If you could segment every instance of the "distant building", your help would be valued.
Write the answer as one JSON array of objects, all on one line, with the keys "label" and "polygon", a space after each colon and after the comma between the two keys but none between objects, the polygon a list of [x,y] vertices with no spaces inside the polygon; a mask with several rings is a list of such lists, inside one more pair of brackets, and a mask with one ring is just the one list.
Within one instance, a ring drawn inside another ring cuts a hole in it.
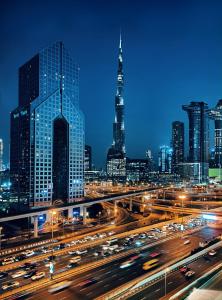
[{"label": "distant building", "polygon": [[172,156],[172,172],[178,174],[178,164],[183,162],[184,160],[184,123],[179,121],[174,121],[172,124],[172,147],[173,151]]},{"label": "distant building", "polygon": [[[222,100],[219,100],[215,108],[209,110],[209,117],[214,120],[215,125],[214,134],[214,142],[215,146],[214,153],[214,167],[217,168],[221,168],[222,166]],[[212,156],[211,158],[211,163],[212,161]]]},{"label": "distant building", "polygon": [[85,171],[91,171],[92,169],[92,150],[91,146],[87,145],[85,145]]},{"label": "distant building", "polygon": [[123,67],[122,44],[122,40],[120,35],[119,52],[118,61],[117,84],[117,90],[115,98],[115,120],[113,124],[113,144],[109,149],[107,155],[106,169],[107,171],[107,178],[111,180],[120,181],[124,181],[126,178],[126,168],[125,145],[125,137],[124,114],[124,105],[123,90],[124,86],[123,73]]},{"label": "distant building", "polygon": [[4,167],[3,169],[3,139],[0,139],[0,171],[3,171]]},{"label": "distant building", "polygon": [[193,178],[199,178],[199,174],[200,176],[200,183],[208,182],[208,170],[209,166],[208,162],[209,158],[209,134],[208,111],[208,105],[203,102],[192,102],[188,105],[183,105],[183,110],[187,112],[189,120],[189,162],[196,166],[200,163],[200,167],[194,169],[195,172],[197,172]]},{"label": "distant building", "polygon": [[160,147],[158,161],[159,173],[166,173],[171,174],[172,172],[172,153],[173,151],[171,147],[165,145]]},{"label": "distant building", "polygon": [[144,182],[148,181],[149,178],[150,168],[149,160],[147,159],[133,159],[127,158],[126,163],[126,171],[127,181],[138,182]]},{"label": "distant building", "polygon": [[107,178],[117,182],[124,182],[126,179],[126,159],[124,153],[114,149],[115,148],[110,148],[107,155],[107,162],[106,166],[107,170]]},{"label": "distant building", "polygon": [[79,108],[79,68],[73,61],[62,42],[57,42],[49,47],[44,49],[19,68],[19,105],[11,114],[11,120],[10,167],[12,183],[12,191],[18,194],[20,203],[28,205],[30,207],[49,206],[57,201],[66,203],[75,202],[75,198],[81,198],[84,194],[84,118],[82,113]]}]

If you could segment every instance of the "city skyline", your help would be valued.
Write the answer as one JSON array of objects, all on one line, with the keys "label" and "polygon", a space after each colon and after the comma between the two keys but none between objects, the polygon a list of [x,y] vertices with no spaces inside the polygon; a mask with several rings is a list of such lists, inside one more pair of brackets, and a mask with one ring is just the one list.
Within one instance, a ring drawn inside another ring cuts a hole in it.
[{"label": "city skyline", "polygon": [[[1,49],[0,100],[1,109],[0,118],[0,135],[4,141],[5,154],[9,154],[9,112],[16,106],[17,92],[17,85],[16,80],[18,67],[38,50],[47,46],[56,40],[63,40],[80,66],[80,99],[86,119],[86,143],[92,146],[93,152],[93,160],[96,166],[104,166],[106,155],[112,136],[112,129],[109,124],[113,121],[113,96],[115,89],[117,46],[121,27],[125,53],[124,68],[127,78],[125,96],[127,100],[126,113],[126,149],[129,157],[145,157],[146,148],[151,148],[155,156],[161,144],[169,144],[171,135],[171,121],[178,120],[185,122],[186,144],[188,127],[186,115],[181,108],[182,104],[192,101],[205,101],[210,107],[214,107],[222,95],[220,88],[222,77],[220,65],[222,64],[222,40],[219,29],[221,22],[219,17],[221,4],[217,2],[213,7],[207,4],[200,6],[196,4],[179,4],[172,0],[167,6],[161,1],[162,9],[157,5],[151,2],[146,3],[141,1],[141,7],[136,4],[125,6],[126,0],[119,4],[115,1],[111,2],[109,13],[100,1],[95,1],[93,6],[89,4],[87,8],[87,13],[90,17],[85,24],[80,17],[73,21],[73,15],[69,13],[68,23],[63,24],[64,17],[72,3],[67,2],[67,7],[62,9],[59,4],[55,5],[55,16],[49,16],[43,13],[43,24],[37,24],[36,19],[32,20],[32,26],[26,28],[23,24],[31,21],[23,12],[24,5],[29,12],[41,12],[41,0],[33,9],[24,0],[17,9],[18,15],[14,16],[19,22],[8,27],[10,33]],[[12,19],[12,13],[8,4],[1,4],[4,18]],[[54,23],[55,29],[48,26],[43,30],[47,17]],[[83,6],[76,0],[76,13],[83,10]],[[30,47],[29,42],[33,31],[37,34]],[[56,23],[57,17],[61,13],[62,17],[60,22]],[[89,51],[81,55],[81,51],[87,47]],[[139,18],[135,18],[134,9],[138,12]],[[115,13],[115,26],[111,21]],[[65,28],[70,25],[70,30],[66,33]],[[102,112],[98,119],[97,114],[98,110]],[[172,108],[165,114],[167,106]],[[177,15],[173,14],[177,9]],[[203,14],[197,14],[198,10]],[[6,34],[2,33],[3,39]],[[21,46],[17,47],[18,41]]]}]

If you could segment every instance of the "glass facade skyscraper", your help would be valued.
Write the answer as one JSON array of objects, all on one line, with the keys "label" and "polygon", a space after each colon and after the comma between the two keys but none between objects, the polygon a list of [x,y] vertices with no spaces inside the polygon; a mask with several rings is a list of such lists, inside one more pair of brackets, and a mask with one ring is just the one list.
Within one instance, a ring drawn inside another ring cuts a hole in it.
[{"label": "glass facade skyscraper", "polygon": [[19,68],[19,105],[11,114],[11,136],[10,159],[13,192],[18,193],[20,200],[31,207],[46,206],[50,205],[56,201],[69,202],[74,202],[76,198],[82,197],[84,193],[84,118],[79,106],[79,67],[72,60],[62,42],[56,42],[55,44],[41,51],[22,66]]},{"label": "glass facade skyscraper", "polygon": [[115,120],[113,124],[113,142],[111,147],[109,148],[107,156],[107,178],[118,181],[126,181],[126,171],[125,142],[125,138],[124,115],[124,107],[123,88],[124,88],[123,69],[122,43],[121,34],[120,36],[119,50],[118,61],[117,84],[117,90],[115,98]]},{"label": "glass facade skyscraper", "polygon": [[172,147],[173,151],[172,158],[172,172],[178,174],[178,164],[183,163],[184,159],[184,123],[179,121],[174,121],[172,124]]},{"label": "glass facade skyscraper", "polygon": [[162,147],[161,145],[159,152],[158,161],[159,173],[166,173],[171,174],[172,172],[172,153],[173,151],[171,147],[163,145]]},{"label": "glass facade skyscraper", "polygon": [[0,171],[4,170],[3,169],[3,139],[0,138]]},{"label": "glass facade skyscraper", "polygon": [[193,177],[199,178],[197,182],[206,182],[208,179],[208,172],[209,164],[208,166],[209,152],[209,133],[208,110],[208,105],[203,102],[192,102],[188,105],[183,105],[183,110],[187,112],[189,120],[189,162],[197,166],[194,169],[196,173]]},{"label": "glass facade skyscraper", "polygon": [[221,168],[222,166],[222,100],[219,100],[215,108],[209,110],[209,117],[214,120],[215,125],[214,134],[215,149],[214,158],[214,167],[219,168]]}]

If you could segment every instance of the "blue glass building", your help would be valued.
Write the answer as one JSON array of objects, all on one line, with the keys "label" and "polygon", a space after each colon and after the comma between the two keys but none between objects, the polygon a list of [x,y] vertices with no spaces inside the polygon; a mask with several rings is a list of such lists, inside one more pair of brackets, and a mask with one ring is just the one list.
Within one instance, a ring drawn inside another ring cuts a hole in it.
[{"label": "blue glass building", "polygon": [[79,106],[79,68],[73,61],[62,42],[56,42],[56,43],[40,52],[19,68],[19,106],[11,114],[11,136],[10,159],[13,192],[17,193],[21,202],[31,207],[46,206],[51,205],[55,202],[73,202],[84,195],[84,118]]},{"label": "blue glass building", "polygon": [[203,183],[208,181],[209,155],[209,126],[208,109],[208,105],[203,102],[190,102],[190,105],[183,105],[183,110],[187,112],[189,120],[189,163],[191,163],[194,171],[193,177],[196,178],[197,183]]}]

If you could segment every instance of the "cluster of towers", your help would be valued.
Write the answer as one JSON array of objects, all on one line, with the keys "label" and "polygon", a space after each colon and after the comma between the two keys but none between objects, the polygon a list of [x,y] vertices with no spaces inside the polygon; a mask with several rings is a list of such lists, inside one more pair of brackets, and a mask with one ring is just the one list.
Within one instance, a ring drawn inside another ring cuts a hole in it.
[{"label": "cluster of towers", "polygon": [[[187,112],[189,124],[189,140],[188,144],[189,152],[187,158],[185,158],[184,143],[184,123],[178,121],[172,122],[172,143],[171,147],[164,146],[160,148],[159,165],[161,167],[161,171],[166,171],[170,173],[178,174],[185,178],[187,178],[194,182],[202,183],[208,181],[209,177],[209,167],[216,169],[221,169],[222,153],[222,100],[219,100],[215,108],[209,109],[207,104],[203,102],[192,102],[188,105],[183,105],[183,110]],[[214,156],[210,162],[209,143],[210,145],[209,136],[209,118],[215,121],[214,144],[215,149]]]}]

